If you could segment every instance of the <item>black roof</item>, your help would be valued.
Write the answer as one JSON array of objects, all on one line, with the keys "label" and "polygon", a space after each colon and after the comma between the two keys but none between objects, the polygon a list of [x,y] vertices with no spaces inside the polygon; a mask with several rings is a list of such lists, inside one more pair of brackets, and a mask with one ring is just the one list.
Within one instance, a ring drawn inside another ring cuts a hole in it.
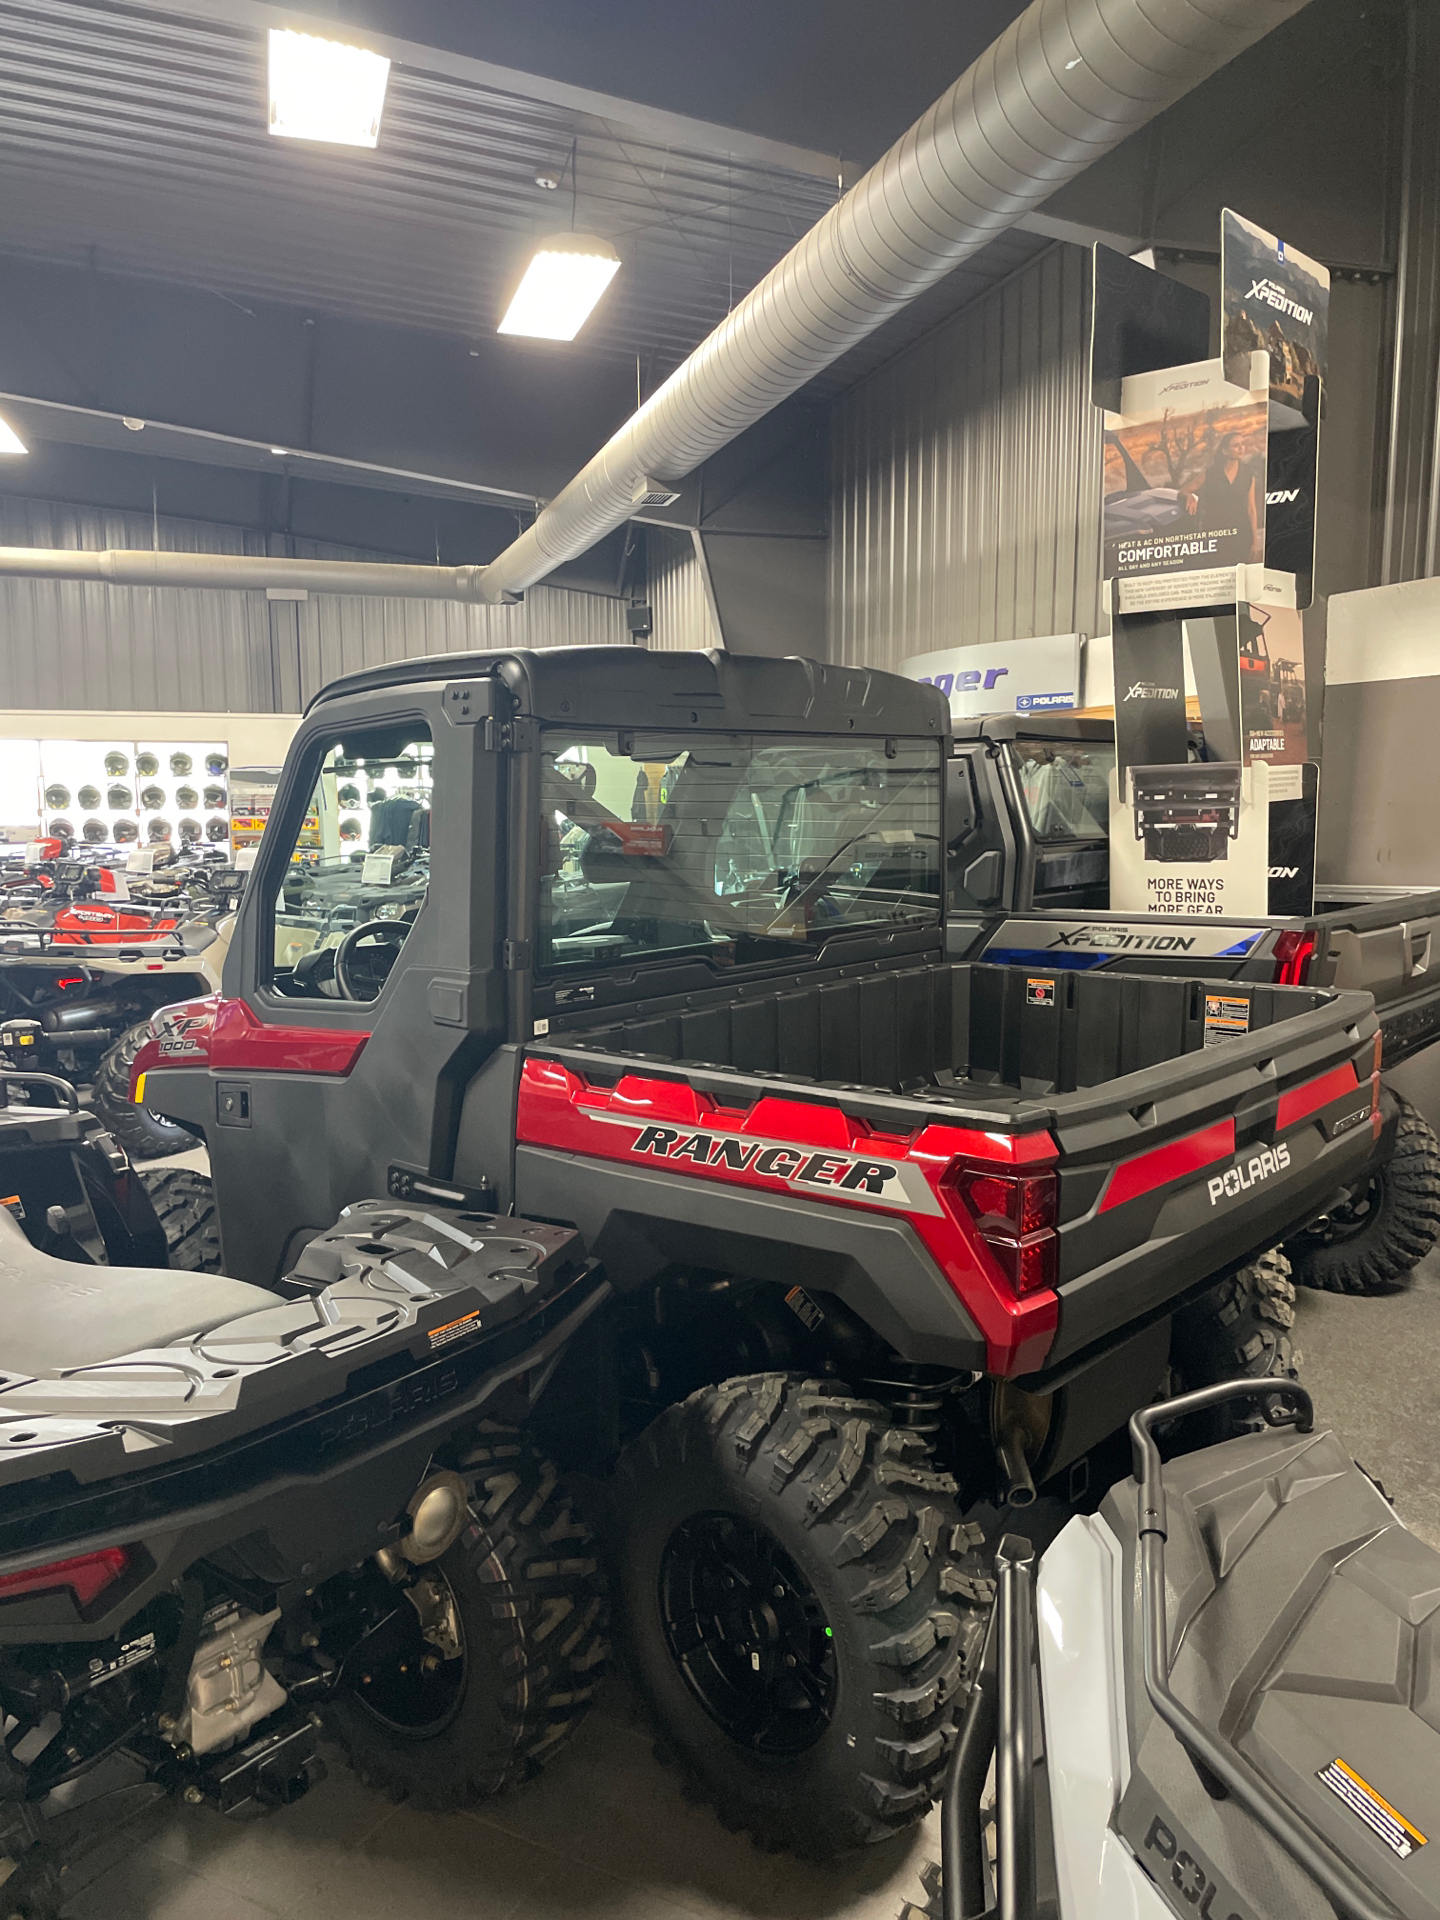
[{"label": "black roof", "polygon": [[952,721],[952,732],[956,741],[1011,741],[1022,738],[1071,742],[1113,743],[1116,725],[1112,718],[1091,717],[1065,711],[1034,714],[1009,713]]},{"label": "black roof", "polygon": [[875,669],[823,663],[796,656],[777,658],[720,651],[668,652],[618,645],[443,654],[392,662],[342,677],[323,688],[306,710],[355,693],[429,682],[496,676],[510,691],[517,713],[554,723],[602,728],[695,726],[726,731],[805,732],[943,738],[951,731],[948,705],[935,688]]}]

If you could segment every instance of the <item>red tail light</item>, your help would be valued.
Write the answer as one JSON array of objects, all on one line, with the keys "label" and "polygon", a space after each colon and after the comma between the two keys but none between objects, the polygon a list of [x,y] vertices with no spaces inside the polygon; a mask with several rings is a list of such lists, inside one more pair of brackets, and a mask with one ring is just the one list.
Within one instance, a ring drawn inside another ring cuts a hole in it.
[{"label": "red tail light", "polygon": [[1053,1171],[1026,1173],[998,1172],[988,1166],[975,1166],[960,1162],[945,1184],[961,1203],[1018,1298],[1054,1286],[1058,1273],[1058,1237],[1055,1230],[1058,1211],[1058,1178]]},{"label": "red tail light", "polygon": [[1275,969],[1274,984],[1297,986],[1306,984],[1310,963],[1317,945],[1313,933],[1290,930],[1281,933],[1277,938],[1274,950]]},{"label": "red tail light", "polygon": [[74,1595],[77,1606],[83,1610],[124,1574],[129,1564],[129,1550],[123,1547],[111,1547],[42,1566],[0,1575],[0,1602],[56,1589],[68,1589]]}]

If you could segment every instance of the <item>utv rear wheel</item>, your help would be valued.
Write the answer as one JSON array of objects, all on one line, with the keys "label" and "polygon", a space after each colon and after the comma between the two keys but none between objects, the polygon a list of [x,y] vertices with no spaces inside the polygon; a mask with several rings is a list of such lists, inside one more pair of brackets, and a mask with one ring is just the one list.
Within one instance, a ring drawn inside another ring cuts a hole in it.
[{"label": "utv rear wheel", "polygon": [[626,1450],[617,1469],[617,1568],[633,1665],[667,1746],[728,1824],[748,1829],[759,1842],[822,1858],[889,1837],[921,1817],[938,1791],[958,1709],[963,1705],[993,1591],[980,1566],[980,1532],[959,1522],[952,1479],[931,1469],[920,1437],[891,1428],[885,1408],[832,1383],[774,1374],[728,1381],[668,1410]]},{"label": "utv rear wheel", "polygon": [[1392,1291],[1433,1248],[1440,1237],[1440,1140],[1414,1105],[1387,1090],[1387,1098],[1396,1100],[1400,1110],[1391,1158],[1340,1206],[1332,1210],[1320,1223],[1285,1244],[1297,1282],[1313,1289],[1361,1295]]},{"label": "utv rear wheel", "polygon": [[205,1175],[187,1168],[169,1171],[145,1170],[140,1175],[166,1237],[169,1265],[178,1270],[219,1274],[225,1272],[218,1217],[212,1181]]},{"label": "utv rear wheel", "polygon": [[[1171,1365],[1183,1392],[1236,1379],[1295,1381],[1300,1376],[1292,1336],[1295,1314],[1295,1293],[1286,1257],[1273,1249],[1236,1273],[1176,1315],[1172,1335]],[[1210,1444],[1237,1434],[1259,1431],[1266,1426],[1259,1398],[1229,1403],[1192,1419],[1194,1444]]]},{"label": "utv rear wheel", "polygon": [[486,1428],[459,1464],[472,1486],[470,1521],[455,1544],[433,1564],[417,1568],[414,1588],[391,1587],[362,1644],[347,1653],[344,1686],[326,1708],[326,1720],[362,1781],[428,1809],[455,1809],[529,1777],[557,1753],[586,1712],[603,1674],[608,1652],[606,1588],[593,1534],[575,1510],[574,1495],[515,1432]]},{"label": "utv rear wheel", "polygon": [[161,1158],[193,1149],[197,1145],[194,1134],[156,1112],[130,1101],[131,1070],[140,1048],[149,1039],[149,1022],[145,1020],[129,1028],[101,1059],[95,1074],[92,1092],[92,1108],[133,1160]]}]

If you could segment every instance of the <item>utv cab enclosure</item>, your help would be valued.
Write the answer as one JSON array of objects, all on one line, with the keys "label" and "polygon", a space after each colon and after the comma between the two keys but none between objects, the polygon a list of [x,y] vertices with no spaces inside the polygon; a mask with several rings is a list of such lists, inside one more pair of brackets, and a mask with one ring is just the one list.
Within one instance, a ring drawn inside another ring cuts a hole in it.
[{"label": "utv cab enclosure", "polygon": [[[345,1204],[374,1193],[464,1202],[577,1226],[621,1293],[698,1271],[823,1295],[879,1356],[1047,1386],[1111,1355],[1107,1433],[1128,1413],[1132,1383],[1113,1357],[1127,1341],[1161,1345],[1171,1307],[1320,1212],[1366,1159],[1375,1126],[1376,1023],[1369,996],[1234,981],[1218,997],[1202,982],[957,963],[946,958],[944,801],[950,718],[935,691],[879,672],[790,659],[574,648],[403,662],[339,680],[314,701],[296,736],[227,960],[223,994],[160,1013],[137,1063],[136,1095],[207,1139],[230,1273],[269,1285]],[[371,846],[345,838],[341,787],[370,792]]]}]

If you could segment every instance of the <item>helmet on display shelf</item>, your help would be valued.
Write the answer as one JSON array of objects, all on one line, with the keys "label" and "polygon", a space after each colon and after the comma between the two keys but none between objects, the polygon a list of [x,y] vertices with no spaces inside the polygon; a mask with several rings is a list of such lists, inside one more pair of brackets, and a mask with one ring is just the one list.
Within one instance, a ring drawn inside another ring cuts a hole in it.
[{"label": "helmet on display shelf", "polygon": [[148,822],[148,837],[151,842],[168,843],[171,838],[171,826],[163,817],[156,816]]},{"label": "helmet on display shelf", "polygon": [[109,838],[109,831],[105,823],[96,817],[84,821],[82,832],[83,839],[90,844],[104,844]]},{"label": "helmet on display shelf", "polygon": [[199,807],[199,798],[195,789],[187,785],[183,785],[177,789],[175,797],[176,805],[184,810],[192,810]]},{"label": "helmet on display shelf", "polygon": [[170,755],[169,764],[171,775],[178,778],[191,774],[193,764],[191,755],[182,751],[177,751]]},{"label": "helmet on display shelf", "polygon": [[200,841],[202,837],[202,829],[200,824],[197,820],[188,817],[180,819],[179,826],[179,835],[183,844],[192,845]]},{"label": "helmet on display shelf", "polygon": [[118,751],[112,751],[105,756],[104,765],[104,770],[107,776],[114,777],[126,775],[129,771],[129,757]]},{"label": "helmet on display shelf", "polygon": [[79,788],[77,796],[77,803],[82,809],[93,811],[99,808],[101,804],[101,797],[99,789],[90,783]]},{"label": "helmet on display shelf", "polygon": [[348,816],[340,821],[339,836],[342,841],[355,841],[361,837],[362,828],[360,820],[354,816]]},{"label": "helmet on display shelf", "polygon": [[129,844],[135,842],[139,836],[138,824],[132,819],[123,818],[112,822],[112,836],[117,844]]},{"label": "helmet on display shelf", "polygon": [[45,801],[47,806],[53,808],[64,808],[70,805],[70,794],[68,788],[58,782],[48,786],[45,790]]},{"label": "helmet on display shelf", "polygon": [[107,804],[111,811],[128,811],[133,808],[134,798],[132,788],[119,783],[110,785],[107,795]]},{"label": "helmet on display shelf", "polygon": [[136,758],[136,773],[143,777],[152,777],[159,772],[159,759],[154,753],[146,751],[138,754]]},{"label": "helmet on display shelf", "polygon": [[203,797],[204,807],[209,810],[216,811],[225,809],[227,802],[226,788],[217,784],[205,786]]},{"label": "helmet on display shelf", "polygon": [[347,784],[339,788],[337,798],[339,805],[346,808],[357,808],[362,804],[359,789],[353,784]]},{"label": "helmet on display shelf", "polygon": [[216,843],[229,840],[229,826],[227,820],[216,818],[207,822],[205,831],[208,840]]},{"label": "helmet on display shelf", "polygon": [[163,791],[159,786],[149,785],[142,790],[140,797],[141,807],[147,811],[157,810],[165,804],[165,796]]},{"label": "helmet on display shelf", "polygon": [[228,758],[224,753],[216,751],[207,754],[205,761],[205,770],[208,775],[216,776],[224,774],[228,768]]},{"label": "helmet on display shelf", "polygon": [[55,818],[49,823],[48,832],[50,836],[68,842],[74,839],[74,827],[66,818]]}]

